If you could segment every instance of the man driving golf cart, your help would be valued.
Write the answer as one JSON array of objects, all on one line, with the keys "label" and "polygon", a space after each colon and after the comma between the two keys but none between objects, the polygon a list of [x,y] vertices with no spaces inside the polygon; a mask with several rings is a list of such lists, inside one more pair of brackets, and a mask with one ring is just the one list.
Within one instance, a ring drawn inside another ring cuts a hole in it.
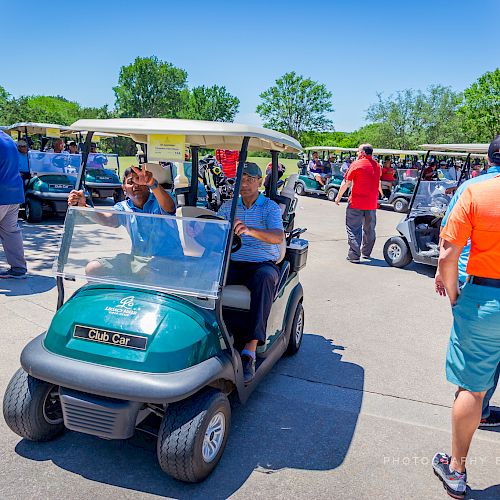
[{"label": "man driving golf cart", "polygon": [[[251,290],[250,317],[251,324],[248,329],[248,335],[244,335],[240,339],[236,334],[236,340],[244,346],[241,354],[245,384],[250,382],[255,375],[256,347],[265,343],[267,323],[280,273],[276,263],[280,256],[280,246],[284,241],[284,235],[281,211],[278,205],[258,191],[262,184],[262,172],[256,163],[245,163],[243,173],[234,226],[234,233],[241,237],[242,245],[239,251],[232,255],[227,278],[227,285],[243,285]],[[227,201],[217,213],[229,221],[230,215],[231,201]]]},{"label": "man driving golf cart", "polygon": [[320,184],[321,188],[324,188],[325,185],[328,184],[328,181],[331,176],[327,173],[323,164],[319,158],[317,152],[313,152],[312,157],[308,165],[308,172],[313,175],[315,180]]}]

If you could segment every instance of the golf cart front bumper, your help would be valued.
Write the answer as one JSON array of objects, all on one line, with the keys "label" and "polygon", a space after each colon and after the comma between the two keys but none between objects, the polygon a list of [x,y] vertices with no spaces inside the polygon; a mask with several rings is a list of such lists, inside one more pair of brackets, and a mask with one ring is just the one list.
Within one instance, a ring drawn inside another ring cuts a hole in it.
[{"label": "golf cart front bumper", "polygon": [[21,365],[26,372],[36,378],[61,387],[108,398],[145,403],[164,404],[183,400],[216,381],[224,380],[234,383],[234,370],[228,355],[222,354],[208,359],[198,364],[180,371],[165,373],[138,372],[90,363],[58,355],[47,350],[44,345],[45,333],[30,341],[21,354]]}]

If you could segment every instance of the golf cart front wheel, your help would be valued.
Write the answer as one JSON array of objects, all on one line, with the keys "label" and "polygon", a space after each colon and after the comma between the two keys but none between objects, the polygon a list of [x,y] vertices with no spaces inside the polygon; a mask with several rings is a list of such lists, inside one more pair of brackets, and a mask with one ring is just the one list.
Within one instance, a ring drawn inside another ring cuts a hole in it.
[{"label": "golf cart front wheel", "polygon": [[3,407],[4,419],[11,430],[23,438],[33,441],[49,441],[64,431],[63,415],[59,397],[58,387],[30,376],[21,367],[14,375],[8,385],[4,396]]},{"label": "golf cart front wheel", "polygon": [[157,444],[157,457],[162,470],[176,479],[186,482],[194,483],[202,481],[213,471],[220,459],[224,450],[230,430],[231,410],[227,396],[216,389],[208,389],[185,400],[168,406],[160,427]]},{"label": "golf cart front wheel", "polygon": [[334,202],[338,194],[338,190],[334,188],[330,188],[327,192],[327,199],[330,201]]},{"label": "golf cart front wheel", "polygon": [[393,207],[395,212],[402,213],[406,213],[408,210],[409,204],[407,200],[403,198],[397,198],[393,203]]},{"label": "golf cart front wheel", "polygon": [[296,307],[289,340],[286,352],[287,355],[292,355],[297,353],[300,348],[302,342],[304,327],[304,313],[303,306],[301,302],[299,302]]},{"label": "golf cart front wheel", "polygon": [[43,217],[43,210],[42,203],[38,200],[31,198],[26,199],[25,211],[26,215],[26,219],[28,222],[35,223],[41,222]]},{"label": "golf cart front wheel", "polygon": [[388,240],[386,242],[384,246],[383,251],[384,258],[389,265],[395,267],[402,268],[409,264],[412,260],[411,253],[407,243],[402,237],[396,236],[397,237],[392,237]]},{"label": "golf cart front wheel", "polygon": [[295,186],[295,191],[297,195],[301,196],[305,194],[305,189],[304,185],[300,182],[297,182]]}]

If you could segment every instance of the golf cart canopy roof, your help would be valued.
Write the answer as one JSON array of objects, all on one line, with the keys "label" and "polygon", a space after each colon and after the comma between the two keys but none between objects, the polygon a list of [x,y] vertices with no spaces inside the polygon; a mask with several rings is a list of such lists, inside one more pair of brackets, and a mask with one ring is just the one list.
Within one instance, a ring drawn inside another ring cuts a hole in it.
[{"label": "golf cart canopy roof", "polygon": [[356,152],[358,148],[350,148],[331,146],[316,146],[312,147],[308,147],[304,148],[304,151],[316,151],[321,152],[325,151],[338,152]]},{"label": "golf cart canopy roof", "polygon": [[103,132],[131,137],[135,142],[146,143],[150,134],[162,134],[185,135],[185,142],[192,146],[211,148],[240,149],[244,137],[250,137],[248,149],[254,151],[268,151],[273,150],[283,152],[299,152],[302,148],[300,143],[287,135],[268,129],[244,124],[190,120],[155,118],[122,118],[118,119],[82,119],[77,121],[70,126],[70,130],[81,131],[95,131],[99,134]]},{"label": "golf cart canopy roof", "polygon": [[424,144],[419,146],[429,151],[438,151],[442,153],[439,154],[447,154],[441,152],[449,151],[455,151],[462,152],[466,155],[469,153],[478,153],[487,154],[489,146],[489,144],[474,143],[470,144]]},{"label": "golf cart canopy roof", "polygon": [[[61,128],[61,135],[66,137],[67,136],[73,136],[77,137],[79,135],[85,136],[86,135],[88,131],[72,130],[74,129],[62,127],[64,128]],[[94,134],[102,138],[114,138],[118,137],[118,135],[105,132],[103,132],[95,131]]]},{"label": "golf cart canopy roof", "polygon": [[388,149],[384,149],[374,148],[373,154],[376,155],[407,155],[414,156],[425,155],[427,151],[419,150],[408,150]]},{"label": "golf cart canopy roof", "polygon": [[45,134],[48,129],[56,129],[61,130],[62,126],[58,124],[41,123],[31,122],[19,122],[10,126],[5,130],[12,131],[26,132],[29,134]]}]

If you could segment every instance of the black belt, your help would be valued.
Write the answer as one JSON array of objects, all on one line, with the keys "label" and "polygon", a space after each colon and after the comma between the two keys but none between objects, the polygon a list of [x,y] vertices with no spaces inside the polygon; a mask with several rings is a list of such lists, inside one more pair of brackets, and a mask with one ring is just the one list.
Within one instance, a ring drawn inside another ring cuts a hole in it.
[{"label": "black belt", "polygon": [[467,282],[475,285],[491,287],[500,288],[500,279],[487,278],[476,276],[470,276],[467,278]]}]

